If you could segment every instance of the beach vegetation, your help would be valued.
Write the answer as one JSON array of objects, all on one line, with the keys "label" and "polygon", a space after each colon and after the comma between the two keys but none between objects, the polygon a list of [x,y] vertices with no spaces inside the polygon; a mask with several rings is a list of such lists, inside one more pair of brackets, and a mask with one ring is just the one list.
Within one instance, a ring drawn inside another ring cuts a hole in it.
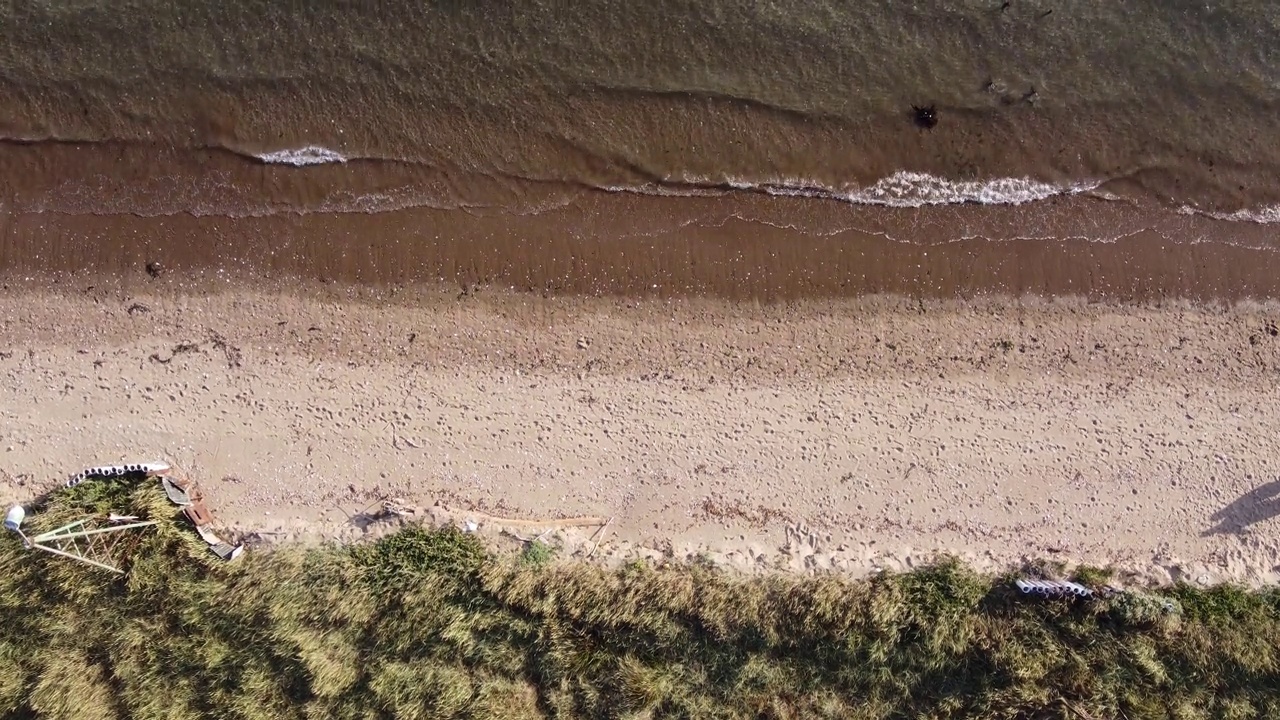
[{"label": "beach vegetation", "polygon": [[539,539],[535,539],[526,544],[521,553],[520,558],[521,563],[527,566],[539,567],[547,564],[552,561],[555,555],[555,549],[551,546]]},{"label": "beach vegetation", "polygon": [[[28,522],[38,530],[105,507],[161,521],[121,551],[129,573],[121,577],[23,547],[11,533],[0,539],[0,717],[149,718],[843,718],[885,720],[891,718],[1280,718],[1280,596],[1275,589],[1175,586],[1093,598],[1035,599],[1019,593],[1006,578],[980,574],[951,557],[905,573],[885,572],[861,581],[838,575],[736,574],[706,563],[635,562],[616,569],[553,557],[549,547],[508,555],[488,549],[473,533],[408,527],[369,544],[254,549],[230,564],[211,554],[157,489],[120,484],[64,490],[33,509]],[[1098,582],[1106,573],[1089,571],[1076,580]]]}]

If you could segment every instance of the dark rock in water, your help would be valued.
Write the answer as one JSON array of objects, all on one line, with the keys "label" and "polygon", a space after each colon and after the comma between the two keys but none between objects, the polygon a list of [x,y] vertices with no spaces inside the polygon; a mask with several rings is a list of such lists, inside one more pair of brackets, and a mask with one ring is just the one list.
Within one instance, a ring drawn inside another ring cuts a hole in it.
[{"label": "dark rock in water", "polygon": [[936,106],[931,104],[927,106],[912,106],[912,110],[914,115],[914,121],[917,126],[926,129],[931,129],[935,127],[938,122]]},{"label": "dark rock in water", "polygon": [[158,278],[163,272],[162,266],[157,262],[148,262],[145,267],[147,274],[153,278]]}]

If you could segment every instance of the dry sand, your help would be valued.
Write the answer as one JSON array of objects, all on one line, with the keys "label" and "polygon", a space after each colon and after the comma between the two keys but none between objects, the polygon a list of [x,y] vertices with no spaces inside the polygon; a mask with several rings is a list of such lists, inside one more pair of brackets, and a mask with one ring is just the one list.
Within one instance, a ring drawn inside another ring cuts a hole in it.
[{"label": "dry sand", "polygon": [[506,528],[529,537],[551,527],[486,521],[486,515],[533,521],[573,517],[614,518],[605,533],[590,525],[546,536],[574,551],[616,561],[639,556],[695,557],[748,569],[841,570],[856,574],[914,565],[938,551],[951,551],[983,567],[1001,568],[1033,558],[1117,565],[1152,580],[1275,582],[1280,546],[1280,306],[1096,305],[1080,300],[979,299],[961,303],[872,298],[768,305],[702,300],[552,298],[490,289],[362,291],[326,286],[287,289],[210,284],[195,291],[164,278],[153,282],[11,282],[0,296],[0,501],[28,500],[84,465],[166,459],[203,485],[220,524],[265,537],[348,540],[390,525],[352,521],[350,515],[386,499],[440,522],[479,519],[482,533]]}]

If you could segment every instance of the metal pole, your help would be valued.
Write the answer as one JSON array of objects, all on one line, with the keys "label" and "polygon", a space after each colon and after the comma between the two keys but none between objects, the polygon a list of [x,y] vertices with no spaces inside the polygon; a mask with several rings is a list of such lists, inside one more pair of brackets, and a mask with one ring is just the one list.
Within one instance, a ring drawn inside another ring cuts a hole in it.
[{"label": "metal pole", "polygon": [[73,527],[83,525],[86,521],[82,520],[32,538],[33,542],[41,542],[58,539],[69,539],[125,530],[135,528],[145,527],[158,524],[158,521],[148,521],[117,526],[72,532],[63,532]]},{"label": "metal pole", "polygon": [[63,556],[75,560],[79,561],[113,572],[120,574],[124,574],[123,570],[77,555],[44,545],[36,543],[33,546],[44,551]]}]

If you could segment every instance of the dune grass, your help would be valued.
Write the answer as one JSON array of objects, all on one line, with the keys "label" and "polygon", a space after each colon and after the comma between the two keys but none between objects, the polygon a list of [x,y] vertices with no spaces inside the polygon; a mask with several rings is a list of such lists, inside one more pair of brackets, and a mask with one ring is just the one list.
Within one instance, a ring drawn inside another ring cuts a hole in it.
[{"label": "dune grass", "polygon": [[1031,602],[1009,589],[1007,579],[979,576],[952,560],[906,574],[856,581],[835,577],[741,577],[701,565],[631,565],[617,571],[557,560],[541,547],[521,557],[494,556],[468,534],[407,528],[372,545],[251,552],[224,565],[183,525],[157,488],[93,482],[56,494],[27,521],[36,531],[73,518],[84,509],[122,509],[163,520],[130,548],[130,573],[122,578],[22,548],[12,535],[0,539],[0,716],[66,718],[868,718],[1280,718],[1280,594],[1271,590],[1171,588],[1161,593],[1181,610],[1170,614],[1151,598]]}]

